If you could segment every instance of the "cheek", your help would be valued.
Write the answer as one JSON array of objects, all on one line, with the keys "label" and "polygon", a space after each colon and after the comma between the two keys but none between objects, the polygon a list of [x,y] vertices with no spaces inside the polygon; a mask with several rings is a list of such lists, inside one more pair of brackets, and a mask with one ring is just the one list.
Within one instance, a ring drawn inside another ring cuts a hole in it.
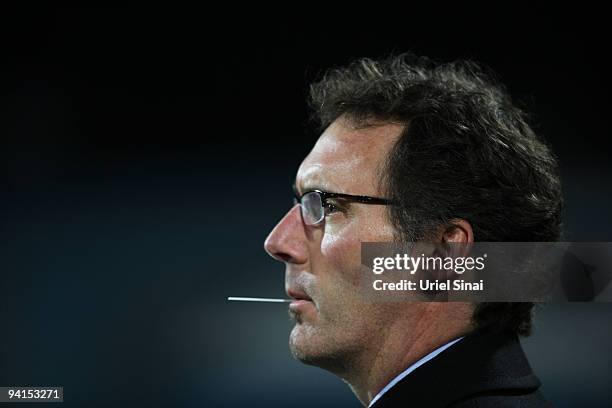
[{"label": "cheek", "polygon": [[325,264],[324,270],[328,272],[325,277],[320,278],[328,278],[332,280],[341,280],[348,283],[359,284],[359,276],[358,271],[360,266],[361,242],[358,232],[345,229],[342,234],[325,233],[321,242],[321,254]]},{"label": "cheek", "polygon": [[368,212],[360,213],[352,220],[348,223],[331,223],[326,226],[320,244],[321,255],[332,262],[355,267],[360,265],[361,245],[362,242],[392,242],[394,237],[394,230],[387,220],[387,214],[384,206],[372,206],[368,207],[362,206],[368,209]]},{"label": "cheek", "polygon": [[385,217],[385,208],[373,206],[377,208],[368,208],[369,214],[360,214],[349,223],[329,223],[325,228],[317,251],[319,256],[312,256],[311,260],[316,266],[314,270],[320,272],[320,281],[326,281],[326,286],[335,286],[336,290],[340,290],[342,284],[353,288],[361,284],[360,277],[362,273],[361,260],[361,242],[389,242],[393,240],[393,232]]}]

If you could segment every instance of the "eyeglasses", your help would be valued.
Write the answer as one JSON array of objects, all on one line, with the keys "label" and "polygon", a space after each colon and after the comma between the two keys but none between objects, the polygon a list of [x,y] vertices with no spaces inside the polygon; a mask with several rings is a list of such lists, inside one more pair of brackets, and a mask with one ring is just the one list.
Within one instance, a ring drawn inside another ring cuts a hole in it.
[{"label": "eyeglasses", "polygon": [[389,199],[366,196],[326,192],[319,190],[313,190],[306,192],[300,196],[294,185],[294,205],[299,203],[303,220],[306,225],[315,225],[323,221],[326,214],[334,205],[326,201],[331,198],[338,198],[348,202],[355,202],[363,204],[384,205],[390,205],[394,203]]}]

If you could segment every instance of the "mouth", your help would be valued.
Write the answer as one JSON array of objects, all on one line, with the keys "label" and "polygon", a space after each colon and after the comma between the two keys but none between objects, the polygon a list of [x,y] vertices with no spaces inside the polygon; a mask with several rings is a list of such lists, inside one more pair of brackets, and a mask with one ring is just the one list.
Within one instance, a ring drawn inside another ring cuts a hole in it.
[{"label": "mouth", "polygon": [[311,306],[315,306],[313,300],[304,292],[297,289],[288,289],[286,294],[294,300],[288,305],[290,310],[295,312],[302,311],[300,310]]}]

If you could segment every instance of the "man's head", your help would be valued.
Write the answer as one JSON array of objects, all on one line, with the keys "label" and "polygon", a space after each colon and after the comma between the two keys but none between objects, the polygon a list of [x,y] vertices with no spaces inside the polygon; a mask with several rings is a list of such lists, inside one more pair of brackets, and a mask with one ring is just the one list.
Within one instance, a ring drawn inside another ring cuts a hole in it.
[{"label": "man's head", "polygon": [[296,180],[298,195],[316,189],[330,192],[389,198],[394,205],[371,205],[329,200],[324,221],[314,226],[304,224],[297,205],[290,210],[271,233],[266,242],[266,251],[286,264],[286,286],[291,296],[312,299],[293,308],[297,323],[291,334],[291,348],[299,359],[335,370],[346,369],[335,365],[373,352],[400,331],[405,342],[441,325],[439,332],[457,333],[474,327],[525,334],[530,329],[532,304],[481,304],[474,308],[468,304],[368,302],[359,296],[360,242],[401,240],[468,241],[552,241],[559,238],[561,202],[560,185],[554,158],[526,123],[522,112],[513,105],[508,95],[474,64],[465,62],[437,66],[426,59],[404,55],[377,62],[365,59],[329,73],[311,88],[311,108],[323,132],[312,151],[300,166]]},{"label": "man's head", "polygon": [[[308,299],[289,306],[297,322],[291,334],[290,345],[295,356],[305,362],[326,368],[334,372],[343,373],[351,369],[345,365],[357,364],[359,359],[369,357],[388,340],[389,330],[398,329],[418,335],[432,322],[432,317],[450,305],[442,304],[425,304],[375,303],[363,298],[360,288],[360,275],[363,271],[360,260],[360,243],[370,241],[385,242],[394,241],[396,232],[389,220],[387,207],[380,205],[369,205],[341,199],[328,199],[325,218],[318,225],[307,225],[302,218],[299,206],[294,206],[277,225],[266,241],[266,249],[274,257],[286,263],[286,288],[289,295],[298,299]],[[299,168],[296,179],[297,195],[314,190],[363,196],[378,197],[382,194],[380,179],[384,171],[386,158],[404,129],[402,124],[381,124],[358,128],[349,120],[339,118],[327,127]],[[459,309],[454,307],[452,313],[456,321],[465,323],[465,319],[456,319]]]}]

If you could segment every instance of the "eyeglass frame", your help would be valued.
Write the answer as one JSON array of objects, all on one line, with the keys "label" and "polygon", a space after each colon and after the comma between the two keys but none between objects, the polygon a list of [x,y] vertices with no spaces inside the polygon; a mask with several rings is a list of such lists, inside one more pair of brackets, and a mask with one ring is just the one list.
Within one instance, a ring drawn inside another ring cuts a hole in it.
[{"label": "eyeglass frame", "polygon": [[315,192],[321,196],[321,204],[323,208],[323,215],[320,220],[312,224],[306,224],[309,225],[319,225],[325,218],[325,210],[326,200],[332,198],[339,198],[350,202],[354,202],[362,204],[377,205],[394,205],[395,201],[385,198],[376,197],[361,195],[355,195],[340,193],[328,192],[317,189],[308,190],[300,195],[295,185],[293,185],[294,199],[294,203],[300,205],[300,213],[304,221],[303,209],[301,202],[303,197],[307,194]]}]

